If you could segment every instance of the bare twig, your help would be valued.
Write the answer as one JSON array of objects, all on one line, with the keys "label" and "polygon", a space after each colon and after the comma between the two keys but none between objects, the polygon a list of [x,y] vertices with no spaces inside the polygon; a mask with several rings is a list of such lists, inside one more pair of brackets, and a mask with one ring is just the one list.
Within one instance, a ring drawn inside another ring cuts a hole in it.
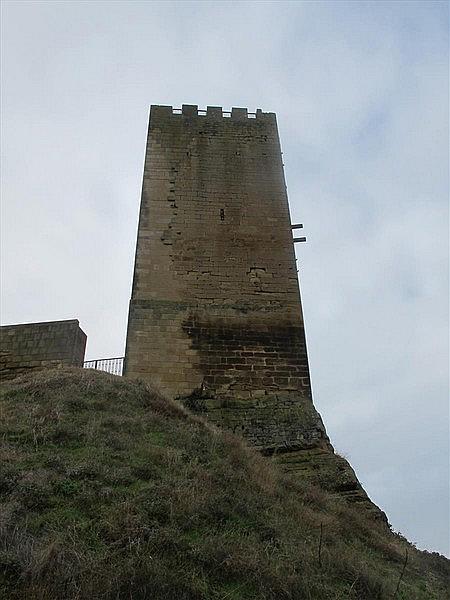
[{"label": "bare twig", "polygon": [[406,549],[405,558],[403,566],[397,585],[396,589],[394,593],[393,598],[395,598],[399,590],[400,584],[402,580],[406,567],[408,560],[408,549]]},{"label": "bare twig", "polygon": [[320,569],[322,569],[322,549],[323,529],[323,524],[321,521],[320,526],[320,535],[319,540],[318,557],[318,561]]},{"label": "bare twig", "polygon": [[351,593],[359,578],[360,574],[358,573],[355,579],[351,585],[349,589],[349,594],[348,594],[350,597],[350,593]]}]

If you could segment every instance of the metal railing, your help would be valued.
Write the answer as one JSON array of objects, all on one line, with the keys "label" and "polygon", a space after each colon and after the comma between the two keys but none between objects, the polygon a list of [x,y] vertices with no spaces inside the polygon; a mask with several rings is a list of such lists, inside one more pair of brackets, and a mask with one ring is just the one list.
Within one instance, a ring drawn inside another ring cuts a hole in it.
[{"label": "metal railing", "polygon": [[109,358],[90,360],[83,363],[83,368],[94,369],[104,371],[112,374],[121,376],[123,372],[123,365],[124,357],[117,357],[113,358]]}]

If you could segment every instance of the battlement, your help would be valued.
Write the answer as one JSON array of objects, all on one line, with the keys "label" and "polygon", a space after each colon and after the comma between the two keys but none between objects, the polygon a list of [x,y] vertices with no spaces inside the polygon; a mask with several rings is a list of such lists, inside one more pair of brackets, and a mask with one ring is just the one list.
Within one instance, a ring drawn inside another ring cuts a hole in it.
[{"label": "battlement", "polygon": [[165,118],[172,117],[181,118],[185,117],[189,118],[200,117],[200,118],[217,119],[229,118],[234,121],[244,121],[254,119],[268,121],[276,121],[275,113],[268,112],[264,112],[260,109],[256,109],[256,112],[248,112],[248,108],[240,108],[234,107],[229,111],[224,111],[222,107],[211,106],[207,106],[206,110],[199,109],[197,105],[191,105],[183,104],[181,108],[173,108],[172,106],[156,105],[151,105],[151,113],[152,117]]}]

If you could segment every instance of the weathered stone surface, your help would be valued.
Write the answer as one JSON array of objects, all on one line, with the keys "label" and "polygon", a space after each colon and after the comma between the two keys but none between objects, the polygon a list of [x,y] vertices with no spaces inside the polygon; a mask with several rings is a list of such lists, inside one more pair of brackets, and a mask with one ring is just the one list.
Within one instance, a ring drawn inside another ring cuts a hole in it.
[{"label": "weathered stone surface", "polygon": [[30,372],[28,371],[64,366],[83,366],[85,348],[87,339],[85,333],[80,329],[78,320],[59,321],[23,324],[4,326],[0,327],[0,379],[8,379]]},{"label": "weathered stone surface", "polygon": [[145,166],[132,296],[130,309],[125,366],[125,374],[154,380],[170,395],[187,395],[202,385],[215,390],[298,390],[310,395],[309,374],[287,198],[275,114],[258,112],[256,118],[248,118],[246,109],[234,109],[228,119],[215,107],[200,115],[195,106],[184,106],[181,114],[174,114],[171,107],[152,106]]},{"label": "weathered stone surface", "polygon": [[171,107],[152,106],[151,111],[143,183],[132,294],[130,305],[124,375],[154,381],[168,396],[180,398],[193,409],[201,411],[213,422],[241,434],[264,453],[272,455],[287,468],[303,472],[304,461],[310,461],[311,473],[317,472],[315,465],[325,464],[337,491],[350,486],[368,501],[349,465],[342,469],[342,460],[335,457],[320,416],[313,406],[296,264],[280,146],[275,115],[258,110],[255,115],[249,115],[246,109],[234,109],[228,117],[216,106],[199,113],[196,106],[183,105],[182,111],[174,112]]}]

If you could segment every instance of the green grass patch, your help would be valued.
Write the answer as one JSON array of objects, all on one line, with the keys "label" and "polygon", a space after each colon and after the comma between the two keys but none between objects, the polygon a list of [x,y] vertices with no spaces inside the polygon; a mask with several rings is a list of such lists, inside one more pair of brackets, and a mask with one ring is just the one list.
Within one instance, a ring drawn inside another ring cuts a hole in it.
[{"label": "green grass patch", "polygon": [[[143,384],[89,370],[61,369],[31,375],[3,385],[0,396],[1,414],[0,508],[2,517],[0,544],[0,600],[175,600],[392,600],[401,575],[406,550],[409,558],[395,600],[444,600],[450,575],[449,562],[439,555],[422,552],[359,510],[307,481],[308,472],[319,469],[320,453],[303,454],[305,477],[285,475],[275,461],[258,455],[235,436],[219,432]],[[324,530],[319,561],[319,541],[321,526]]]}]

